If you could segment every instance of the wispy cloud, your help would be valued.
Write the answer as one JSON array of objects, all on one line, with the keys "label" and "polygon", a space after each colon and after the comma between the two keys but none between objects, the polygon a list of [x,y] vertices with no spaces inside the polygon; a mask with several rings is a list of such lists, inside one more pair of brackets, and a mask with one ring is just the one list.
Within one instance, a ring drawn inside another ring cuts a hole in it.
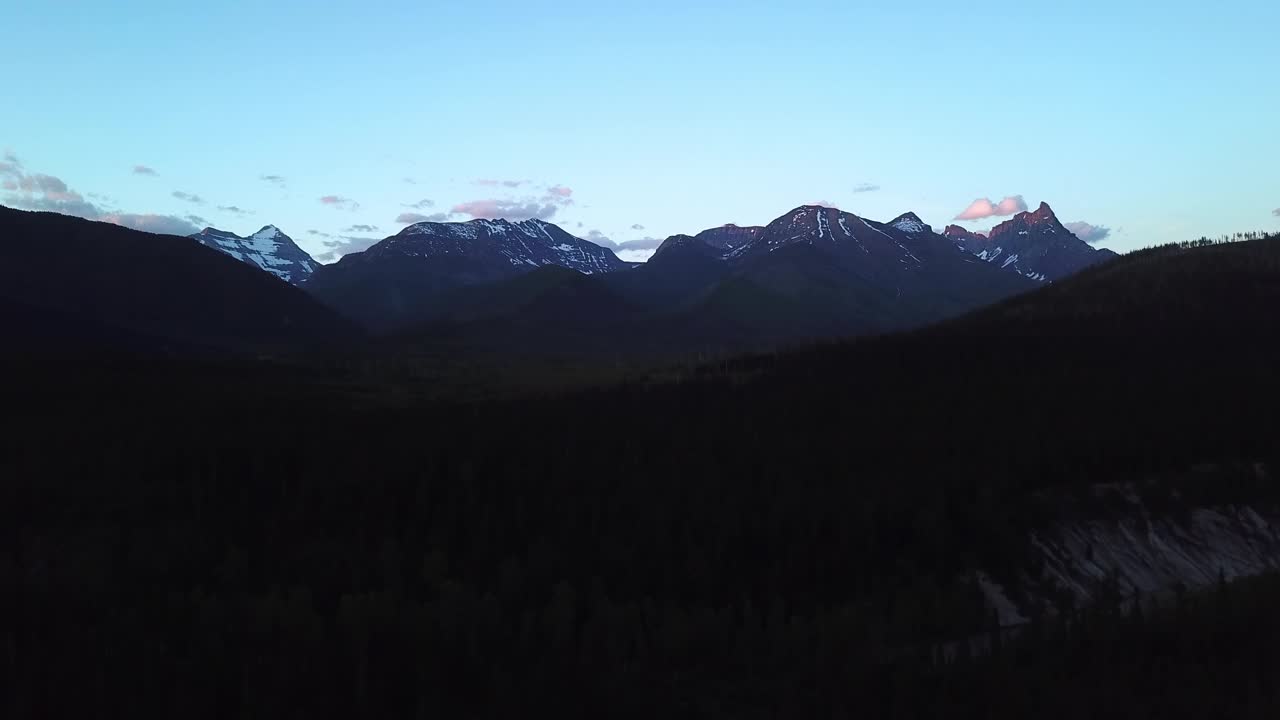
[{"label": "wispy cloud", "polygon": [[429,215],[418,213],[401,213],[395,220],[396,223],[403,224],[415,224],[421,222],[449,222],[449,214],[445,213],[437,213]]},{"label": "wispy cloud", "polygon": [[427,209],[435,206],[435,202],[430,199],[423,199],[415,203],[407,204],[404,206],[417,209]]},{"label": "wispy cloud", "polygon": [[974,220],[992,217],[1003,217],[1026,211],[1029,208],[1021,195],[1005,196],[999,203],[993,203],[990,199],[982,198],[976,199],[962,212],[955,216],[954,220]]},{"label": "wispy cloud", "polygon": [[319,202],[324,205],[331,207],[351,211],[356,211],[359,207],[359,203],[349,198],[336,195],[327,195],[319,198]]},{"label": "wispy cloud", "polygon": [[185,236],[198,232],[200,228],[187,219],[169,215],[113,213],[104,215],[95,219],[150,233]]},{"label": "wispy cloud", "polygon": [[1277,217],[1280,217],[1280,208],[1278,208],[1274,210],[1273,209],[1272,214]]},{"label": "wispy cloud", "polygon": [[350,233],[361,232],[368,233],[370,232],[378,232],[378,227],[376,226],[365,224],[355,224],[341,230],[344,232]]},{"label": "wispy cloud", "polygon": [[536,200],[526,201],[489,199],[471,201],[458,204],[451,209],[451,213],[469,216],[473,218],[505,219],[518,221],[532,219],[550,220],[560,207],[554,203],[544,203]]},{"label": "wispy cloud", "polygon": [[283,187],[286,181],[286,178],[282,176],[271,174],[273,175],[262,175],[258,178],[261,180],[278,186]]},{"label": "wispy cloud", "polygon": [[877,191],[881,189],[880,185],[869,183],[860,183],[862,184],[855,185],[852,190],[853,193],[864,193]]},{"label": "wispy cloud", "polygon": [[240,215],[245,215],[252,214],[252,212],[233,205],[231,206],[218,206],[217,209],[222,212]]},{"label": "wispy cloud", "polygon": [[207,220],[200,216],[196,215],[187,215],[183,218],[197,226],[208,226],[209,224]]},{"label": "wispy cloud", "polygon": [[151,176],[157,176],[158,172],[154,169],[145,165],[134,165],[131,172],[136,175]]},{"label": "wispy cloud", "polygon": [[196,216],[179,217],[168,215],[124,213],[116,211],[105,211],[71,188],[61,178],[41,173],[28,173],[16,156],[10,151],[4,154],[4,162],[0,164],[0,186],[11,194],[2,197],[4,204],[22,209],[52,212],[115,224],[147,232],[180,235],[189,235],[199,230],[193,219],[203,219]]},{"label": "wispy cloud", "polygon": [[204,204],[204,199],[197,195],[179,191],[173,191],[172,195],[174,198],[195,204]]},{"label": "wispy cloud", "polygon": [[811,205],[818,206],[833,209],[837,209],[836,205],[828,201],[822,200],[818,200],[808,204]]},{"label": "wispy cloud", "polygon": [[646,228],[642,224],[636,223],[638,224],[633,224],[631,227],[632,230],[642,231]]},{"label": "wispy cloud", "polygon": [[408,177],[406,177],[402,179],[404,183],[413,185],[418,183],[417,182],[414,178]]},{"label": "wispy cloud", "polygon": [[364,251],[381,240],[377,238],[350,236],[324,236],[332,238],[322,242],[329,249],[314,256],[321,262],[331,261],[348,254]]},{"label": "wispy cloud", "polygon": [[582,238],[588,241],[613,250],[617,253],[636,251],[655,250],[662,242],[661,238],[647,237],[620,242],[616,242],[602,232],[596,229],[590,229]]},{"label": "wispy cloud", "polygon": [[520,180],[477,179],[474,184],[485,186],[500,186],[510,188],[516,188],[528,183],[528,181]]},{"label": "wispy cloud", "polygon": [[320,237],[327,238],[332,238],[334,235],[320,231],[312,229],[307,230],[307,234]]},{"label": "wispy cloud", "polygon": [[477,200],[456,204],[451,209],[450,214],[468,216],[472,218],[506,219],[516,221],[532,219],[551,220],[559,210],[574,203],[572,189],[558,185],[547,188],[542,197],[528,196],[521,198],[498,198]]},{"label": "wispy cloud", "polygon": [[1103,241],[1111,234],[1111,229],[1103,226],[1098,226],[1082,221],[1063,223],[1065,227],[1080,239],[1088,243],[1093,244]]}]

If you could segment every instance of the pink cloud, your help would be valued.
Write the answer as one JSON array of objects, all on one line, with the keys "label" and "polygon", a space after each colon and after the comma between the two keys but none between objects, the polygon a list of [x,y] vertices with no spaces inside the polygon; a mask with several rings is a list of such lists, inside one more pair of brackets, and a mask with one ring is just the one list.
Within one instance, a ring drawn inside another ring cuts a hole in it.
[{"label": "pink cloud", "polygon": [[992,217],[1003,217],[1026,211],[1029,208],[1021,195],[1005,196],[999,203],[993,203],[990,199],[982,198],[976,199],[963,211],[954,218],[957,220],[974,220]]},{"label": "pink cloud", "polygon": [[459,214],[479,218],[518,220],[539,219],[548,220],[555,215],[558,207],[554,202],[543,203],[536,200],[505,200],[489,199],[461,203],[451,207],[451,214]]},{"label": "pink cloud", "polygon": [[349,198],[335,195],[329,195],[319,198],[319,202],[324,205],[336,208],[351,210],[353,211],[359,209],[359,203]]},{"label": "pink cloud", "polygon": [[173,216],[152,214],[110,213],[95,219],[141,231],[159,234],[186,236],[199,231],[198,227],[189,220]]},{"label": "pink cloud", "polygon": [[573,190],[564,186],[557,185],[547,189],[547,195],[562,198],[568,198],[572,196]]}]

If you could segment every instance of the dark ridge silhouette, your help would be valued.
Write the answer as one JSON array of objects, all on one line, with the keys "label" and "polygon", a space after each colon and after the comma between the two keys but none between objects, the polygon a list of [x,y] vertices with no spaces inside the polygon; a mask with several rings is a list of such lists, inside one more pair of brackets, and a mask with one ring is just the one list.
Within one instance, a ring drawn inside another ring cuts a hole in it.
[{"label": "dark ridge silhouette", "polygon": [[341,345],[358,339],[362,331],[296,288],[189,238],[157,235],[55,214],[27,212],[0,207],[0,297],[53,314],[48,317],[69,317],[82,326],[113,328],[123,333],[215,349],[249,352],[282,352]]}]

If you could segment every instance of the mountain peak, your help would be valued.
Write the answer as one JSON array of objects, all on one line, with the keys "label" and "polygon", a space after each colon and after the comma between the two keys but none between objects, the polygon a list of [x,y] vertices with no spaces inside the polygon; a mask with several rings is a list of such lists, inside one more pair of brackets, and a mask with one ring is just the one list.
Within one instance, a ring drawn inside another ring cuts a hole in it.
[{"label": "mountain peak", "polygon": [[914,212],[906,212],[899,216],[888,224],[906,233],[918,233],[930,229]]},{"label": "mountain peak", "polygon": [[316,268],[315,260],[274,225],[267,225],[249,237],[242,237],[230,232],[208,227],[191,236],[204,245],[241,261],[255,266],[287,282],[297,285],[306,280]]},{"label": "mountain peak", "polygon": [[1056,216],[1051,208],[1047,203],[1042,201],[1036,210],[1029,214],[1031,219],[1045,220],[1051,218],[1056,220]]}]

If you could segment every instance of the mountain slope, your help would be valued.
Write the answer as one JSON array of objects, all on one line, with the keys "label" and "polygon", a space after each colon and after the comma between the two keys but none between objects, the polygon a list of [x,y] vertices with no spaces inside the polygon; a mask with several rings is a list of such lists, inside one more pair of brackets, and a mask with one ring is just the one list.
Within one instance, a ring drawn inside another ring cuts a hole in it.
[{"label": "mountain slope", "polygon": [[[829,318],[826,334],[861,334],[908,328],[930,323],[1033,288],[1032,282],[974,260],[910,213],[884,224],[831,208],[804,205],[770,223],[751,240],[725,254],[726,261],[736,264],[731,276],[798,302],[792,327],[798,330],[818,318]],[[749,322],[751,313],[744,309],[738,323]],[[720,315],[732,308],[720,297]]]},{"label": "mountain slope", "polygon": [[1057,281],[1090,266],[1117,257],[1113,251],[1095,248],[1077,237],[1060,222],[1047,203],[1042,203],[1036,210],[1019,213],[1012,218],[997,225],[984,236],[953,225],[945,229],[945,235],[959,246],[983,260],[1038,281]]},{"label": "mountain slope", "polygon": [[244,237],[210,227],[190,236],[202,244],[259,268],[291,284],[299,285],[306,281],[319,265],[290,238],[273,225],[267,225],[252,235]]},{"label": "mountain slope", "polygon": [[40,310],[75,318],[75,322],[189,344],[241,351],[268,352],[350,341],[360,334],[354,326],[300,291],[220,252],[216,252],[191,239],[162,236],[56,214],[27,212],[0,207],[0,297]]},{"label": "mountain slope", "polygon": [[379,330],[403,327],[429,319],[442,310],[437,306],[442,294],[459,287],[497,282],[551,264],[586,274],[606,273],[630,267],[609,250],[576,237],[552,224],[541,221],[474,220],[464,223],[417,223],[359,253],[347,254],[335,264],[321,267],[306,284],[307,290],[328,304]]}]

